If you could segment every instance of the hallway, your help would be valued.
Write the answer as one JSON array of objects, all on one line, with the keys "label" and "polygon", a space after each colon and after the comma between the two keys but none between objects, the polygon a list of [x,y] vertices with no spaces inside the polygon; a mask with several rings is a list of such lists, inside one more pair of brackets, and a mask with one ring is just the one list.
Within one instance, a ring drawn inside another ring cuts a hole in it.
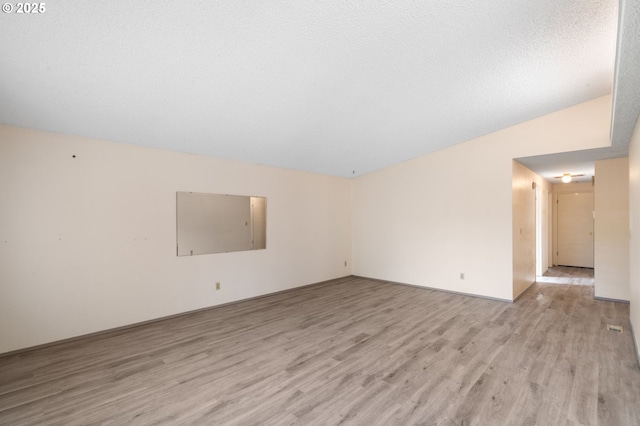
[{"label": "hallway", "polygon": [[536,283],[564,284],[577,285],[594,286],[594,268],[587,268],[564,266],[553,266],[548,269],[543,276],[536,277]]}]

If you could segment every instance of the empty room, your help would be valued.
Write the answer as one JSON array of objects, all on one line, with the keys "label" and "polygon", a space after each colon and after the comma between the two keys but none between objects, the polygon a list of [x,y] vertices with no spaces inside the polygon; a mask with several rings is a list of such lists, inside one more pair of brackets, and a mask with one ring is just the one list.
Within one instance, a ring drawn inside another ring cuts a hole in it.
[{"label": "empty room", "polygon": [[638,425],[640,421],[640,6],[638,0],[474,1],[176,2],[70,1],[36,3],[4,2],[0,21],[0,425]]}]

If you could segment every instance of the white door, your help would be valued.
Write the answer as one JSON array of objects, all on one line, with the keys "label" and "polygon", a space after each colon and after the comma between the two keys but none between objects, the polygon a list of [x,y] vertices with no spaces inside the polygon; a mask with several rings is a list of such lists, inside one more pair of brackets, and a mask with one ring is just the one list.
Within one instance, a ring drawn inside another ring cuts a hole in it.
[{"label": "white door", "polygon": [[557,213],[557,261],[558,265],[594,268],[594,245],[593,230],[594,226],[593,215],[593,193],[583,192],[585,193],[558,193]]}]

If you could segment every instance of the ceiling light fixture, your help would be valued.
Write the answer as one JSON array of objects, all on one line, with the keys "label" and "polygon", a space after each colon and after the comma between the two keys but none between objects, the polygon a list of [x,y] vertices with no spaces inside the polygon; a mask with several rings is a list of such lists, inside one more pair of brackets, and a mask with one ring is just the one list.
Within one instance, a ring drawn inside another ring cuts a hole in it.
[{"label": "ceiling light fixture", "polygon": [[578,174],[566,173],[562,173],[564,174],[558,176],[554,176],[555,179],[561,179],[563,183],[567,183],[572,182],[573,178],[578,178],[583,177],[586,175],[577,173]]}]

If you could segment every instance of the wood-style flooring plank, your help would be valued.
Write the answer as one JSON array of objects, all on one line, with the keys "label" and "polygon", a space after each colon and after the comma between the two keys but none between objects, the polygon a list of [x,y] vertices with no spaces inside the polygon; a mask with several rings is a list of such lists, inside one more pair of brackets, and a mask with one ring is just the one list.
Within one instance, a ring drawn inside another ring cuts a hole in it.
[{"label": "wood-style flooring plank", "polygon": [[[613,425],[640,424],[640,373],[629,331],[629,305],[593,299],[593,287],[581,285],[535,284],[514,304],[353,277],[349,277],[265,297],[228,305],[0,358],[0,425],[334,425]],[[606,324],[623,325],[625,333],[606,331]]]}]

